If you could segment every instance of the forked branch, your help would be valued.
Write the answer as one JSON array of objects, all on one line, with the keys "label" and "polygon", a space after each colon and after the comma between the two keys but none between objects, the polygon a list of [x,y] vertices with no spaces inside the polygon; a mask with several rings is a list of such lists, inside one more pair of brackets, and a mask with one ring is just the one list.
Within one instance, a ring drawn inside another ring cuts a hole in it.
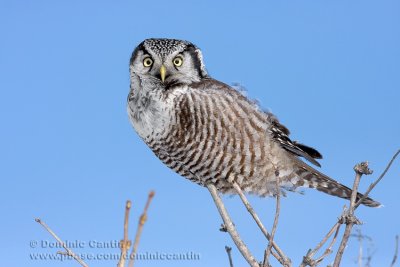
[{"label": "forked branch", "polygon": [[233,186],[236,191],[241,199],[246,208],[251,215],[262,232],[269,242],[271,242],[272,246],[276,252],[271,251],[271,254],[284,266],[291,266],[291,260],[286,256],[281,248],[271,239],[271,235],[270,235],[261,221],[258,215],[254,210],[250,203],[238,184],[235,182],[233,182]]},{"label": "forked branch", "polygon": [[230,235],[236,246],[239,250],[244,258],[249,264],[252,267],[259,267],[259,264],[240,237],[240,236],[235,227],[219,195],[215,186],[211,183],[206,185],[212,197],[217,208],[224,223],[225,228]]},{"label": "forked branch", "polygon": [[333,267],[337,267],[339,266],[345,249],[352,230],[354,224],[360,224],[360,223],[354,214],[358,189],[361,178],[363,174],[368,175],[372,174],[372,171],[368,167],[368,162],[363,162],[356,165],[354,168],[356,175],[353,186],[349,209],[342,215],[343,221],[346,225],[345,231],[342,238],[339,248],[334,261]]},{"label": "forked branch", "polygon": [[[394,155],[382,173],[376,180],[376,181],[371,184],[368,189],[363,195],[357,202],[353,201],[353,216],[349,216],[349,210],[345,209],[341,216],[335,224],[322,240],[313,250],[309,250],[304,258],[302,263],[300,266],[304,267],[305,266],[316,266],[328,255],[332,252],[331,249],[336,239],[341,224],[345,224],[352,220],[356,223],[357,221],[354,215],[354,211],[358,208],[362,201],[368,197],[368,195],[382,179],[384,177],[394,161],[400,153],[399,149]],[[329,239],[335,231],[335,235],[327,250],[323,254],[323,255],[316,260],[313,259],[314,256],[318,251]],[[338,257],[338,254],[343,254],[344,249],[347,242],[342,247],[341,245],[342,251],[339,250],[336,256]],[[357,191],[353,191],[352,195],[356,195]],[[351,198],[350,207],[353,199]],[[362,169],[357,171],[363,172]],[[357,179],[357,173],[356,175],[356,181]],[[339,255],[340,257],[343,255]]]},{"label": "forked branch", "polygon": [[382,179],[384,177],[394,161],[400,153],[400,148],[394,155],[388,164],[385,169],[375,182],[372,183],[367,190],[363,195],[357,202],[355,206],[356,209],[369,195],[369,194]]},{"label": "forked branch", "polygon": [[[279,219],[280,209],[280,192],[281,194],[279,183],[279,178],[280,177],[276,176],[276,204],[274,220],[270,238],[269,242],[264,254],[263,267],[268,267],[270,266],[269,261],[269,255],[272,254],[272,247],[274,243],[274,238],[278,223]],[[279,254],[280,258],[278,258],[274,255],[283,265],[290,265],[290,262],[286,262],[284,261],[288,261],[285,257],[284,255],[280,255]]]},{"label": "forked branch", "polygon": [[[124,267],[126,264],[126,260],[129,249],[131,245],[131,242],[128,238],[129,216],[130,211],[131,207],[131,201],[127,200],[125,208],[124,229],[124,238],[120,241],[121,253],[119,261],[116,267]],[[150,191],[147,202],[144,209],[143,213],[140,217],[134,243],[129,262],[129,266],[133,266],[134,259],[138,246],[143,227],[147,219],[147,212],[152,199],[154,196],[154,191]],[[69,248],[66,245],[41,219],[36,218],[35,221],[44,227],[57,241],[65,250],[65,252],[56,252],[59,254],[69,256],[76,260],[80,265],[84,267],[88,267],[88,265],[77,255]]]}]

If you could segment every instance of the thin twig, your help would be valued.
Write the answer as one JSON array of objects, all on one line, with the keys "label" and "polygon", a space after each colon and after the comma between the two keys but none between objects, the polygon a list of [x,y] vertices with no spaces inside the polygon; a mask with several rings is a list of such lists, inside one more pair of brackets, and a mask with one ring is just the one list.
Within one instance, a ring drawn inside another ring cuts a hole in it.
[{"label": "thin twig", "polygon": [[394,267],[398,257],[399,241],[399,237],[400,236],[396,235],[395,240],[395,251],[393,259],[391,263],[391,267]]},{"label": "thin twig", "polygon": [[361,231],[360,229],[356,229],[357,234],[351,234],[350,237],[356,237],[359,243],[359,250],[357,260],[358,266],[361,267],[363,266],[363,240],[368,237],[366,236],[364,236]]},{"label": "thin twig", "polygon": [[314,256],[318,251],[327,241],[330,237],[336,230],[337,233],[339,226],[340,228],[340,223],[337,222],[330,230],[326,235],[320,242],[313,250],[309,250],[308,254],[307,252],[307,257],[313,258]]},{"label": "thin twig", "polygon": [[228,246],[225,246],[225,249],[227,253],[229,261],[229,265],[230,267],[234,267],[231,253],[232,248]]},{"label": "thin twig", "polygon": [[132,250],[129,258],[129,262],[128,266],[131,267],[133,267],[134,263],[134,260],[136,256],[136,254],[140,239],[143,228],[144,225],[147,219],[147,212],[150,204],[155,194],[155,192],[153,191],[151,191],[148,196],[148,198],[143,212],[139,219],[138,226],[136,233],[134,242]]},{"label": "thin twig", "polygon": [[369,194],[374,188],[381,180],[384,177],[394,161],[400,153],[400,148],[394,155],[388,164],[385,169],[375,182],[374,182],[369,186],[367,190],[363,195],[357,202],[355,206],[356,208],[367,198]]},{"label": "thin twig", "polygon": [[47,224],[40,219],[36,217],[35,221],[43,226],[57,241],[66,251],[66,255],[73,257],[80,265],[84,267],[88,267],[88,265],[78,256],[70,249],[69,249],[63,241],[47,226]]},{"label": "thin twig", "polygon": [[[374,245],[373,240],[371,237],[362,234],[360,229],[357,229],[357,234],[352,234],[351,237],[356,237],[358,240],[360,244],[359,245],[359,249],[358,262],[359,266],[370,267],[373,256],[376,250],[373,250],[371,253],[371,249],[373,246]],[[362,256],[363,252],[364,243],[362,242],[365,240],[369,241],[368,244],[369,244],[366,251],[367,251],[366,256]],[[361,261],[365,259],[366,261],[364,265],[363,262],[364,261]]]},{"label": "thin twig", "polygon": [[356,171],[356,175],[353,186],[350,201],[350,206],[347,212],[342,216],[346,225],[346,226],[339,248],[334,261],[333,267],[337,267],[339,266],[346,246],[351,233],[352,227],[353,229],[354,224],[358,224],[358,221],[354,214],[359,183],[363,174],[368,175],[373,172],[368,168],[368,162],[363,162],[359,164],[357,164],[354,168],[355,173]]},{"label": "thin twig", "polygon": [[321,263],[324,259],[326,257],[331,253],[332,253],[332,248],[335,243],[337,239],[338,234],[341,226],[341,224],[338,224],[338,227],[336,229],[335,234],[331,242],[328,247],[324,252],[316,261],[317,264]]},{"label": "thin twig", "polygon": [[269,261],[269,256],[271,252],[273,241],[274,243],[274,238],[278,223],[279,219],[280,209],[280,195],[279,178],[280,177],[276,176],[276,188],[277,192],[276,197],[276,208],[273,225],[271,232],[271,236],[267,247],[265,251],[264,256],[263,266],[265,267],[270,266]]},{"label": "thin twig", "polygon": [[131,245],[131,242],[128,238],[129,217],[129,215],[131,207],[131,202],[129,199],[126,203],[125,209],[124,226],[124,239],[120,241],[121,252],[121,256],[117,266],[119,267],[123,267],[125,266],[125,262],[127,255],[127,253]]},{"label": "thin twig", "polygon": [[207,187],[211,195],[223,221],[226,229],[230,235],[236,246],[250,266],[255,267],[259,267],[257,260],[256,260],[240,237],[221,199],[217,191],[216,187],[212,184],[207,184]]},{"label": "thin twig", "polygon": [[[331,253],[331,249],[333,246],[336,240],[341,224],[337,222],[317,245],[313,250],[308,250],[307,254],[303,258],[303,260],[299,267],[312,266],[317,266],[317,264],[321,262],[325,257]],[[319,250],[329,239],[333,233],[335,233],[334,237],[328,247],[322,255],[321,257],[320,257],[316,260],[313,259],[314,256]]]},{"label": "thin twig", "polygon": [[[287,266],[291,266],[291,260],[287,257],[286,257],[284,253],[280,248],[273,240],[271,241],[271,237],[270,235],[264,226],[257,214],[252,207],[240,187],[236,182],[233,182],[232,184],[234,188],[239,195],[242,201],[249,213],[250,213],[262,232],[267,239],[267,240],[271,242],[273,247],[279,255],[277,259],[282,265]],[[278,254],[273,254],[273,255],[277,255]]]}]

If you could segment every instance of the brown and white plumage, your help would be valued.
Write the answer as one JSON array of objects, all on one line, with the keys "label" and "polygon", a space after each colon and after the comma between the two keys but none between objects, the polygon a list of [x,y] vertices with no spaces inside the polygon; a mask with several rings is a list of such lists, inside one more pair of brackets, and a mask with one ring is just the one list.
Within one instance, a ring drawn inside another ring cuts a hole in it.
[{"label": "brown and white plumage", "polygon": [[[166,165],[181,175],[201,185],[212,183],[223,193],[235,193],[230,183],[237,182],[244,191],[262,196],[275,195],[277,178],[281,189],[294,190],[299,187],[310,187],[329,194],[348,199],[352,193],[350,189],[316,170],[298,158],[304,158],[315,165],[320,166],[316,159],[322,158],[321,154],[315,149],[293,141],[289,137],[289,130],[279,122],[273,114],[264,111],[238,91],[225,84],[213,79],[207,75],[200,50],[190,42],[168,39],[147,39],[138,46],[133,53],[130,63],[131,88],[128,98],[128,113],[133,126],[141,138]],[[374,207],[381,204],[367,197],[362,204]]]}]

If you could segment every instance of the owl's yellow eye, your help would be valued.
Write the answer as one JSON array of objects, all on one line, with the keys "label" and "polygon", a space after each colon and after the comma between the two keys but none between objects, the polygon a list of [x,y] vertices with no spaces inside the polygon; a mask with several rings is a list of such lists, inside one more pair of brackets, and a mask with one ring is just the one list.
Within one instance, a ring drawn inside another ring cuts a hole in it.
[{"label": "owl's yellow eye", "polygon": [[143,64],[145,67],[149,67],[153,64],[153,60],[149,57],[148,57],[143,60]]},{"label": "owl's yellow eye", "polygon": [[183,58],[179,56],[175,57],[173,60],[173,64],[178,67],[180,67],[183,63]]}]

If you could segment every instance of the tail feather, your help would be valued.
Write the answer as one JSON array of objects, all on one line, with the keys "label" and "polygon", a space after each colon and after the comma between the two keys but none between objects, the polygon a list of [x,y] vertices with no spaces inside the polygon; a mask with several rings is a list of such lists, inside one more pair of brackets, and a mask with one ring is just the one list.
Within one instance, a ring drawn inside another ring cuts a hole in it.
[{"label": "tail feather", "polygon": [[[314,188],[322,192],[335,196],[346,199],[351,199],[352,189],[327,176],[307,165],[301,161],[298,162],[301,162],[295,172],[298,176],[297,186],[300,186]],[[368,197],[362,201],[362,204],[371,207],[378,207],[382,205],[380,203]],[[357,201],[363,197],[362,193],[357,193]]]}]

